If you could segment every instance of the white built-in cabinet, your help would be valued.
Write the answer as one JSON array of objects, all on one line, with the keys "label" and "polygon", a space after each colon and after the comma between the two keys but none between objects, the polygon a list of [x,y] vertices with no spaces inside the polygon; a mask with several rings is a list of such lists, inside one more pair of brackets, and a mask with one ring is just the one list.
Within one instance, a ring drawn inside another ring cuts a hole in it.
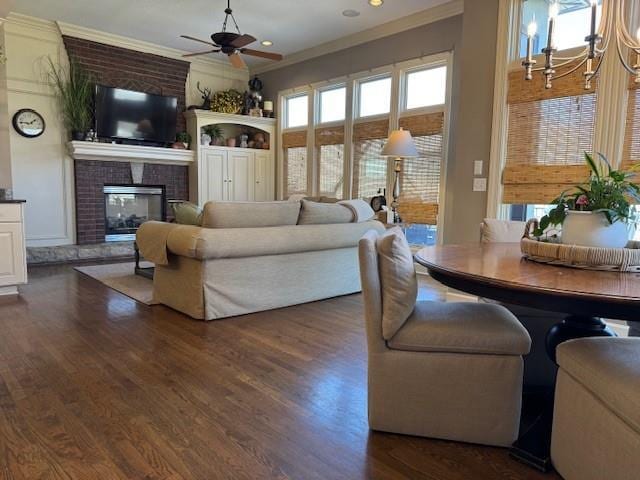
[{"label": "white built-in cabinet", "polygon": [[[241,115],[223,114],[201,110],[186,111],[188,130],[192,138],[192,148],[196,153],[194,161],[190,166],[189,176],[190,188],[190,201],[202,205],[208,201],[269,201],[275,199],[276,166],[275,155],[276,124],[275,119],[250,117]],[[228,137],[247,128],[253,131],[261,130],[269,141],[269,149],[264,149],[201,145],[202,126],[220,124]]]},{"label": "white built-in cabinet", "polygon": [[13,202],[9,203],[0,201],[0,295],[11,294],[18,293],[17,289],[17,285],[26,283],[27,279],[26,252],[25,243],[24,220],[24,202]]}]

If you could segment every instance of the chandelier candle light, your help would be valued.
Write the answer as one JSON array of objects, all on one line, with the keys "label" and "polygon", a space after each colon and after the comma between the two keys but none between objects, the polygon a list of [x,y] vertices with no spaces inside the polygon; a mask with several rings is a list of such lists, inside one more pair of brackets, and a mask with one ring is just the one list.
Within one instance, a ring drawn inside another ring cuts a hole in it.
[{"label": "chandelier candle light", "polygon": [[[545,80],[545,88],[552,88],[552,80],[564,77],[584,67],[584,89],[589,91],[592,87],[591,81],[599,72],[603,58],[609,47],[615,49],[619,60],[627,71],[634,76],[635,83],[640,83],[640,28],[638,28],[635,39],[630,33],[624,17],[630,17],[630,11],[626,0],[602,0],[602,16],[599,27],[596,29],[597,17],[597,0],[591,0],[590,33],[585,38],[587,44],[581,52],[574,56],[556,59],[561,63],[554,64],[554,55],[556,51],[554,40],[554,29],[560,9],[560,4],[556,1],[549,6],[549,12],[547,46],[541,51],[545,56],[545,66],[535,68],[536,61],[533,57],[533,40],[537,31],[537,24],[534,18],[529,24],[527,30],[527,48],[525,60],[521,63],[525,69],[525,80],[532,80],[533,72],[541,71]],[[635,64],[630,66],[625,50],[635,53]],[[556,71],[562,69],[562,73],[556,75]]]},{"label": "chandelier candle light", "polygon": [[400,182],[399,178],[401,171],[401,163],[403,158],[418,157],[418,152],[409,131],[402,128],[391,133],[381,153],[382,156],[394,157],[394,173],[393,196],[393,200],[391,204],[394,219],[394,223],[398,223],[403,222],[397,210],[398,204],[398,199],[400,195]]}]

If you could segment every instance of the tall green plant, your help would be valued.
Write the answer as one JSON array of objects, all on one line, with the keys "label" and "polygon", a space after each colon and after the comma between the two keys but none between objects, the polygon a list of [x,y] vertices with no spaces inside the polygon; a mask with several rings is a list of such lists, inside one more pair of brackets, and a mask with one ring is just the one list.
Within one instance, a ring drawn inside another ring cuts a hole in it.
[{"label": "tall green plant", "polygon": [[48,74],[49,80],[53,85],[60,104],[63,117],[64,125],[69,132],[86,132],[91,127],[92,117],[92,113],[91,104],[93,92],[93,82],[91,76],[74,60],[70,61],[68,69],[54,63],[51,58],[48,58],[49,69]]},{"label": "tall green plant", "polygon": [[605,156],[598,152],[599,161],[595,161],[591,155],[585,152],[585,161],[590,171],[590,176],[588,182],[575,186],[572,190],[563,192],[552,203],[556,205],[549,213],[540,219],[539,226],[533,233],[537,237],[543,236],[548,227],[562,224],[569,210],[586,211],[604,214],[610,224],[617,222],[631,222],[635,221],[630,202],[640,203],[640,187],[633,180],[636,175],[637,166],[630,171],[614,170]]}]

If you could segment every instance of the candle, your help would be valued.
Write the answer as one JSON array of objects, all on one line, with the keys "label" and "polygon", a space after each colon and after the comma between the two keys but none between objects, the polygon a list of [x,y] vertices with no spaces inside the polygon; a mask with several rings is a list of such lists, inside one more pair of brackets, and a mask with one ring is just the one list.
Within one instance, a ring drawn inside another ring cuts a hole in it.
[{"label": "candle", "polygon": [[263,109],[266,111],[273,111],[273,103],[274,102],[265,100],[263,103]]},{"label": "candle", "polygon": [[528,24],[527,33],[527,49],[526,58],[529,63],[532,59],[532,45],[533,39],[537,31],[537,25],[535,18]]},{"label": "candle", "polygon": [[549,6],[549,19],[547,49],[550,50],[553,48],[553,37],[554,23],[557,16],[559,12],[559,6],[557,2],[554,3]]},{"label": "candle", "polygon": [[596,31],[596,20],[597,4],[597,0],[591,0],[591,33],[590,31],[591,36],[594,36]]}]

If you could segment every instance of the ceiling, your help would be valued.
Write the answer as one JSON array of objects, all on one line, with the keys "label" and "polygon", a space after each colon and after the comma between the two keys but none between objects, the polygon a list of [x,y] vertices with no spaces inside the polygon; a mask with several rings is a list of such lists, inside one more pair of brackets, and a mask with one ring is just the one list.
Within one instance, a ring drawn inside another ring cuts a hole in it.
[{"label": "ceiling", "polygon": [[[208,40],[209,34],[220,31],[227,0],[81,0],[30,0],[15,2],[12,11],[41,18],[69,23],[185,51],[205,51],[207,46],[179,38],[180,33]],[[386,0],[382,6],[377,8],[371,7],[366,0],[231,0],[231,7],[242,32],[255,36],[259,41],[267,39],[275,43],[270,47],[263,47],[257,41],[249,47],[281,53],[287,55],[380,25],[447,2],[449,0]],[[342,10],[351,9],[360,11],[360,15],[354,18],[342,16]],[[255,66],[265,60],[245,58]]]}]

